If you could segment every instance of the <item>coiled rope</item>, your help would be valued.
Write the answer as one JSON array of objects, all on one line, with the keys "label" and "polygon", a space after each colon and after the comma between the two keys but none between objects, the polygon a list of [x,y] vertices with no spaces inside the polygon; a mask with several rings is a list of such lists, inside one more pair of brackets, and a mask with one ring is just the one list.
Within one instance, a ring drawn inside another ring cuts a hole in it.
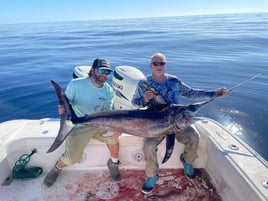
[{"label": "coiled rope", "polygon": [[31,152],[30,154],[24,154],[16,161],[12,171],[12,174],[13,178],[18,179],[31,178],[35,178],[42,174],[43,170],[41,167],[26,167],[30,160],[30,158],[33,154],[37,152],[38,151],[34,148]]}]

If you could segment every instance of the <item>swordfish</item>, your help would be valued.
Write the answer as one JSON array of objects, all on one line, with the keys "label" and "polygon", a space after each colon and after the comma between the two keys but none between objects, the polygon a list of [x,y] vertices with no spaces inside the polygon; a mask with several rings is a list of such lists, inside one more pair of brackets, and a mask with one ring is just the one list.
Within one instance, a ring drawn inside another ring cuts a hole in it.
[{"label": "swordfish", "polygon": [[60,127],[58,134],[53,143],[47,152],[47,153],[52,152],[58,148],[70,133],[74,125],[78,123],[101,128],[107,131],[116,131],[142,137],[156,137],[167,136],[181,131],[193,124],[197,120],[201,119],[194,117],[198,110],[203,106],[214,100],[214,98],[204,101],[186,105],[176,104],[171,104],[161,109],[157,110],[136,109],[134,110],[117,110],[94,113],[95,114],[88,115],[81,117],[76,116],[68,99],[61,87],[55,82],[51,81],[56,91],[59,100],[59,104],[64,105],[65,111],[60,118]]}]

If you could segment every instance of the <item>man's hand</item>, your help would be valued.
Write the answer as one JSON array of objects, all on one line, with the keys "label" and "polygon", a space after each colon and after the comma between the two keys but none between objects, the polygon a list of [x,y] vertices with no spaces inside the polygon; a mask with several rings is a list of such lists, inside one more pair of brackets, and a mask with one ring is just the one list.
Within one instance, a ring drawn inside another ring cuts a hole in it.
[{"label": "man's hand", "polygon": [[223,87],[220,88],[215,91],[215,93],[216,97],[220,97],[221,98],[225,97],[229,95],[229,90],[228,92],[227,88]]},{"label": "man's hand", "polygon": [[144,99],[146,103],[149,102],[153,97],[154,99],[154,95],[156,95],[151,91],[146,91],[144,95]]},{"label": "man's hand", "polygon": [[58,105],[58,112],[60,115],[64,113],[65,111],[64,106],[62,105]]},{"label": "man's hand", "polygon": [[112,136],[114,137],[118,137],[121,136],[121,133],[116,131],[115,133],[114,131]]}]

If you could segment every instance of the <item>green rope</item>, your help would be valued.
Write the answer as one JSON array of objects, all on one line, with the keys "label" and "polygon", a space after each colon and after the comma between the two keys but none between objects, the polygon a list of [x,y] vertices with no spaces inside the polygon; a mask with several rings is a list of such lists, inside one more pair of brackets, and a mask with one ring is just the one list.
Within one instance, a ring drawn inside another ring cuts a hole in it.
[{"label": "green rope", "polygon": [[30,158],[33,154],[37,152],[36,148],[35,150],[34,148],[30,154],[24,154],[16,161],[12,171],[12,174],[13,178],[18,179],[29,178],[33,178],[37,177],[42,174],[43,170],[41,167],[26,167],[30,160]]}]

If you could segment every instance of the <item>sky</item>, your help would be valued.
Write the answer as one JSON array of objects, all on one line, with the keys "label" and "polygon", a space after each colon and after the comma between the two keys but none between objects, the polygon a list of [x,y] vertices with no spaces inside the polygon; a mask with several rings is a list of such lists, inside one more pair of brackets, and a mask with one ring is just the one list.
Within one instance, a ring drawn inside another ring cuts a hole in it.
[{"label": "sky", "polygon": [[180,16],[189,15],[232,13],[264,12],[268,12],[268,0],[0,0],[0,24],[28,23],[37,22],[47,22],[70,21],[90,20],[109,19],[139,18],[150,17]]}]

